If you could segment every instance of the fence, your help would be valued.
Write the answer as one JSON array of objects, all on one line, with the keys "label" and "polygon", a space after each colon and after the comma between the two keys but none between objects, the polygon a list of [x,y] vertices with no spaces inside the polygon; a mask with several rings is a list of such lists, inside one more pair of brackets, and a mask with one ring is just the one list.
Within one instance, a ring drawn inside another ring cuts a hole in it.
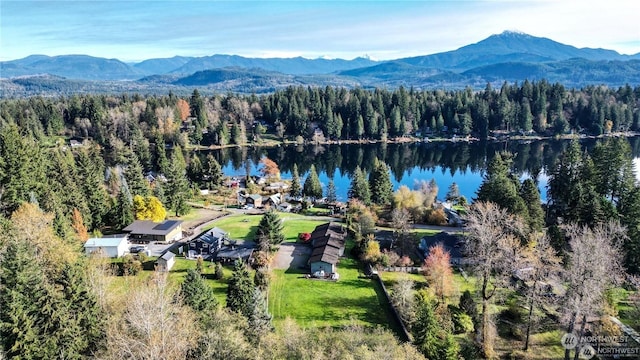
[{"label": "fence", "polygon": [[411,335],[408,331],[401,318],[399,314],[395,308],[392,303],[388,292],[382,280],[379,275],[373,275],[373,279],[378,282],[381,287],[386,298],[393,315],[397,322],[400,326],[401,333],[400,334],[402,338],[401,340],[406,341],[412,341]]}]

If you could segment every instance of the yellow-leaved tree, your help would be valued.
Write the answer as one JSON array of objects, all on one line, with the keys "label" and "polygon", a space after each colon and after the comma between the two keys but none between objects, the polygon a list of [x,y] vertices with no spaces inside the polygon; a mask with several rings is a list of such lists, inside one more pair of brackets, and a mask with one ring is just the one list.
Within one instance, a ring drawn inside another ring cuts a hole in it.
[{"label": "yellow-leaved tree", "polygon": [[166,210],[161,202],[157,197],[151,196],[144,197],[137,195],[133,197],[134,213],[135,219],[140,220],[151,220],[155,222],[160,222],[166,218]]}]

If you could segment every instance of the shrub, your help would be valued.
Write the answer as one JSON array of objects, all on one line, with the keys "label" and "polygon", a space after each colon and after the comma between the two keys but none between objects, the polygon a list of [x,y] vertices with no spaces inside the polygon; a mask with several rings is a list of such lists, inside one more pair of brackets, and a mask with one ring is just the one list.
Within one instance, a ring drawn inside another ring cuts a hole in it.
[{"label": "shrub", "polygon": [[472,318],[467,314],[463,311],[455,307],[450,306],[452,322],[453,322],[453,330],[455,334],[463,334],[470,333],[474,331],[474,324]]},{"label": "shrub", "polygon": [[300,233],[299,235],[299,239],[304,243],[305,243],[309,242],[311,238],[311,234],[309,233]]},{"label": "shrub", "polygon": [[438,225],[440,226],[447,225],[447,218],[445,213],[443,209],[441,208],[437,208],[439,209],[435,209],[430,212],[427,218],[427,223],[433,225]]},{"label": "shrub", "polygon": [[224,273],[222,265],[218,262],[215,266],[214,278],[217,280],[222,280],[224,277]]}]

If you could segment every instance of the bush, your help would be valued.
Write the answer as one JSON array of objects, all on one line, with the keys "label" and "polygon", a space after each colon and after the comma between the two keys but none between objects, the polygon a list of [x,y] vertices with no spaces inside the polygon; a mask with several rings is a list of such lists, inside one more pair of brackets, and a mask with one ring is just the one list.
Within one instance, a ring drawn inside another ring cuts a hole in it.
[{"label": "bush", "polygon": [[219,280],[223,280],[224,276],[224,272],[221,263],[217,262],[215,266],[214,279]]},{"label": "bush", "polygon": [[128,254],[123,259],[123,275],[126,276],[136,276],[141,270],[142,272],[142,263],[138,260],[134,259],[132,255]]},{"label": "bush", "polygon": [[436,225],[440,226],[447,225],[448,222],[447,217],[443,209],[441,208],[437,208],[439,209],[435,209],[430,212],[427,218],[427,223],[432,225]]},{"label": "bush", "polygon": [[300,233],[298,237],[303,243],[307,243],[309,242],[311,238],[311,234],[309,233]]},{"label": "bush", "polygon": [[453,325],[453,329],[455,334],[465,334],[470,333],[474,331],[474,324],[472,319],[473,318],[459,309],[453,308],[451,312],[452,316]]}]

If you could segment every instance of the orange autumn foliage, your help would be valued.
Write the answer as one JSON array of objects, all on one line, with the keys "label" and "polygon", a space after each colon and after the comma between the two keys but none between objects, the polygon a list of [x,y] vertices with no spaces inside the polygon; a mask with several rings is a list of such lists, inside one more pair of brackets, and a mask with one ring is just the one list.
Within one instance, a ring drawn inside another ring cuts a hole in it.
[{"label": "orange autumn foliage", "polygon": [[179,99],[177,102],[177,107],[179,112],[180,120],[185,121],[190,114],[190,107],[188,103],[188,102],[183,99]]}]

